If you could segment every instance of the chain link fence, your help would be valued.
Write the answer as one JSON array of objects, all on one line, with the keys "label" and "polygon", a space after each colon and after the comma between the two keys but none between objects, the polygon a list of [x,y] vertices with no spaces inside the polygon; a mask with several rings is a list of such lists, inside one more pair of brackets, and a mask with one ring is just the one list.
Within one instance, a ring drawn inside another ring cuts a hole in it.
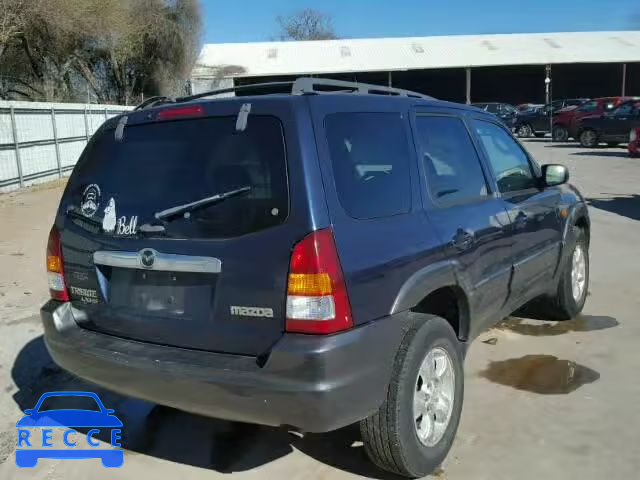
[{"label": "chain link fence", "polygon": [[94,105],[0,101],[0,192],[5,192],[69,175],[89,139],[105,120],[132,109],[132,107],[105,105]]}]

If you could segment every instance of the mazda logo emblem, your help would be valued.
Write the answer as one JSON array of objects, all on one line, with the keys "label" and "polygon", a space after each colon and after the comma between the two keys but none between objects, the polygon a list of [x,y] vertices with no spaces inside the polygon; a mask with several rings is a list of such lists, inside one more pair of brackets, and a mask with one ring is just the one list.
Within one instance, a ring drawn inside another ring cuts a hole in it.
[{"label": "mazda logo emblem", "polygon": [[156,256],[156,252],[150,249],[146,249],[139,252],[139,257],[142,267],[150,269],[154,266]]}]

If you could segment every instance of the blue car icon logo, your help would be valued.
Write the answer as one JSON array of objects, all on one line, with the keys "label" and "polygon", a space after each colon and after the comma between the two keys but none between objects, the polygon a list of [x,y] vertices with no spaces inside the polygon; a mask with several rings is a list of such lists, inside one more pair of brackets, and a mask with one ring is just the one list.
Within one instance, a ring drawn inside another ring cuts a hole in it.
[{"label": "blue car icon logo", "polygon": [[[18,428],[18,446],[16,450],[16,464],[23,468],[35,467],[39,459],[100,459],[104,467],[115,468],[123,466],[124,454],[120,444],[122,422],[113,414],[114,410],[105,408],[100,399],[95,393],[74,391],[47,392],[42,395],[33,409],[25,409],[25,415],[15,424]],[[45,409],[42,404],[53,397],[80,397],[85,400],[94,401],[97,409]],[[110,430],[111,449],[99,448],[100,444],[93,437],[102,430]],[[53,448],[53,427],[66,427],[62,437],[65,448]],[[89,428],[86,434],[86,443],[89,448],[79,447],[85,434],[74,430],[74,428]],[[29,428],[41,428],[41,441]]]}]

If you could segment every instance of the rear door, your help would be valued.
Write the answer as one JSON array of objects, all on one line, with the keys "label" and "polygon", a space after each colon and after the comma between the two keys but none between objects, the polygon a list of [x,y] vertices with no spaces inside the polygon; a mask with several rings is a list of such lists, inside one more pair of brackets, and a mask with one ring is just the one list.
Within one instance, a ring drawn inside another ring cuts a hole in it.
[{"label": "rear door", "polygon": [[[289,176],[301,177],[293,114],[283,101],[265,100],[253,104],[244,129],[237,127],[240,101],[205,103],[203,118],[178,118],[167,121],[152,121],[157,112],[133,113],[124,127],[102,129],[91,142],[74,172],[64,196],[61,211],[65,221],[62,238],[66,272],[72,301],[81,314],[76,318],[83,327],[131,339],[194,349],[252,355],[263,353],[282,335],[284,324],[284,303],[291,246],[308,231],[305,204],[298,193],[295,204],[289,188]],[[244,189],[227,200],[157,220],[156,212],[238,189]],[[285,137],[291,140],[285,150]]]},{"label": "rear door", "polygon": [[512,261],[509,233],[510,221],[503,202],[491,192],[480,159],[462,115],[456,115],[455,110],[421,109],[417,110],[413,119],[416,145],[424,181],[423,195],[425,207],[432,224],[440,236],[445,249],[444,255],[458,264],[459,279],[470,294],[472,318],[477,319],[471,327],[473,336],[492,320],[498,320],[495,316],[507,300]]},{"label": "rear door", "polygon": [[511,221],[512,249],[514,271],[511,289],[514,299],[527,296],[527,292],[543,286],[550,280],[559,259],[561,235],[561,223],[559,214],[560,188],[541,189],[537,178],[538,168],[518,142],[503,128],[497,124],[486,120],[475,119],[473,123],[492,173],[495,184],[503,200]]}]

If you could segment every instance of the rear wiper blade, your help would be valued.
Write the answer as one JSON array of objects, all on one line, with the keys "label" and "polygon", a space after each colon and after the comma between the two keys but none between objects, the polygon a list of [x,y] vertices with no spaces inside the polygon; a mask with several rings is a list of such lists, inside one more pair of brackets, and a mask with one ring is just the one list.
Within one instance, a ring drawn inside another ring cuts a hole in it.
[{"label": "rear wiper blade", "polygon": [[165,219],[192,211],[202,207],[209,206],[219,203],[227,199],[247,193],[252,190],[252,186],[245,186],[240,188],[222,193],[193,202],[177,206],[155,213],[154,217],[159,220]]},{"label": "rear wiper blade", "polygon": [[69,205],[65,212],[68,217],[75,218],[86,222],[93,225],[102,226],[102,221],[94,218],[88,217],[82,213],[81,209],[73,205]]}]

